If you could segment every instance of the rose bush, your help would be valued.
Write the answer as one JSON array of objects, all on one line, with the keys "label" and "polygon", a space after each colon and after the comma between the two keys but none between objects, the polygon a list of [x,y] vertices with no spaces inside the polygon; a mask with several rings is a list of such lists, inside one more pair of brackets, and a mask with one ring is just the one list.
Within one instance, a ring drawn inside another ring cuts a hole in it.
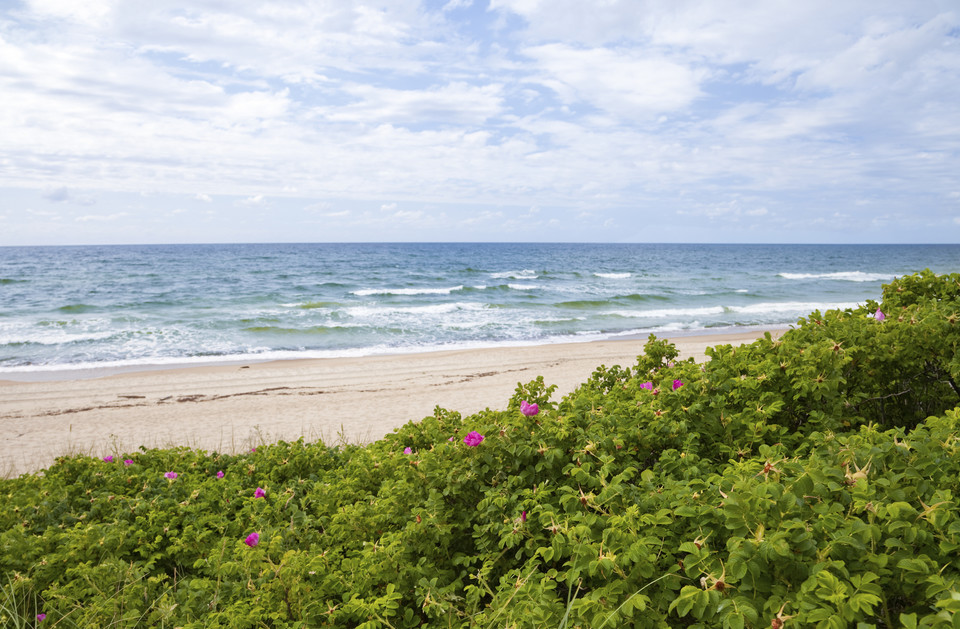
[{"label": "rose bush", "polygon": [[318,627],[950,627],[960,625],[960,356],[960,276],[923,272],[885,285],[882,300],[854,309],[811,314],[777,339],[769,335],[749,345],[714,347],[706,364],[678,360],[675,346],[652,336],[634,366],[599,366],[588,380],[558,402],[542,378],[520,385],[504,411],[486,410],[468,417],[442,409],[367,446],[280,441],[237,456],[186,449],[142,449],[129,467],[87,457],[64,457],[44,473],[0,481],[0,626],[30,626],[45,614],[45,626]]}]

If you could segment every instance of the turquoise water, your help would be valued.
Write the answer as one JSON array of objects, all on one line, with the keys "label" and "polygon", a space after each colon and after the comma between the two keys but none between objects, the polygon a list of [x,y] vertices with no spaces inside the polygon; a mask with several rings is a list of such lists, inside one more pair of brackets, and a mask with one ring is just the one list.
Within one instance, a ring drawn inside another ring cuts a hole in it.
[{"label": "turquoise water", "polygon": [[692,245],[494,244],[257,244],[253,245],[205,245],[0,248],[0,376],[70,369],[167,365],[282,358],[354,356],[383,353],[604,339],[646,334],[671,335],[762,326],[788,326],[815,309],[852,307],[868,299],[879,299],[882,285],[897,276],[927,268],[940,272],[960,272],[960,245]]}]

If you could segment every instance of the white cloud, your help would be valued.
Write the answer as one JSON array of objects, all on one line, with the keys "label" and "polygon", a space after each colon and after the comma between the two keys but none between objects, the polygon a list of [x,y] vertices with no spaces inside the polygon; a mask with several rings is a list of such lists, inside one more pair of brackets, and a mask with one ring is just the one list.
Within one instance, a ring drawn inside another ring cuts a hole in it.
[{"label": "white cloud", "polygon": [[384,122],[394,124],[456,124],[477,125],[502,112],[501,85],[474,86],[458,82],[422,90],[398,90],[358,84],[345,85],[343,90],[355,100],[351,104],[336,107],[318,108],[317,113],[332,121],[346,121],[373,124]]},{"label": "white cloud", "polygon": [[129,212],[120,212],[106,215],[101,214],[87,215],[77,217],[73,220],[77,222],[104,222],[115,221],[125,217],[129,216]]},{"label": "white cloud", "polygon": [[473,0],[450,0],[443,6],[442,11],[447,12],[458,9],[468,8],[473,4]]},{"label": "white cloud", "polygon": [[263,204],[265,200],[265,195],[259,194],[257,195],[253,195],[239,201],[239,204],[245,206],[258,206]]},{"label": "white cloud", "polygon": [[705,73],[662,57],[651,56],[640,51],[602,48],[580,49],[561,44],[550,44],[525,49],[524,53],[535,58],[546,75],[542,83],[556,91],[567,104],[583,101],[627,119],[637,116],[648,116],[687,107],[700,93],[699,84]]},{"label": "white cloud", "polygon": [[[891,233],[915,211],[927,211],[954,194],[960,142],[960,37],[960,13],[943,3],[852,0],[848,2],[604,0],[492,0],[489,10],[468,0],[423,5],[417,0],[396,0],[385,5],[333,2],[242,2],[157,0],[148,6],[114,0],[30,0],[0,15],[0,193],[31,192],[20,207],[97,203],[102,218],[124,208],[132,225],[200,200],[224,217],[257,216],[251,209],[266,203],[279,210],[288,199],[292,219],[313,211],[348,226],[362,222],[363,212],[401,227],[443,217],[444,224],[480,228],[509,220],[483,208],[515,208],[506,213],[518,221],[534,205],[545,227],[565,211],[588,214],[597,230],[615,214],[619,231],[653,211],[750,217],[753,225],[771,225],[793,212],[824,218],[838,207],[851,208],[853,223],[868,211],[887,212]],[[105,201],[144,191],[181,195],[163,209]],[[180,213],[175,220],[185,226],[192,216]]]}]

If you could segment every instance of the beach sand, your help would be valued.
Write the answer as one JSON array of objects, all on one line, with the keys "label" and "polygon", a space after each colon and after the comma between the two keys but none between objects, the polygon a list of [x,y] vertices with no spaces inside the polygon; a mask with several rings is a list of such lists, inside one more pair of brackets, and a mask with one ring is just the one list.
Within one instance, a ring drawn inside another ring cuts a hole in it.
[{"label": "beach sand", "polygon": [[[3,436],[0,451],[0,475],[12,476],[49,467],[62,454],[84,454],[98,457],[136,451],[141,445],[149,448],[183,446],[228,453],[246,451],[259,444],[304,437],[309,441],[364,443],[375,440],[408,422],[432,415],[435,405],[467,415],[487,408],[504,409],[519,382],[526,383],[542,375],[547,385],[557,384],[556,401],[587,379],[598,366],[633,366],[647,339],[638,339],[347,358],[298,360],[143,371],[89,379],[30,382],[0,381],[0,426]],[[704,352],[708,346],[748,343],[763,335],[763,329],[746,332],[671,338],[683,358],[705,359]],[[770,330],[776,336],[784,330]]]}]

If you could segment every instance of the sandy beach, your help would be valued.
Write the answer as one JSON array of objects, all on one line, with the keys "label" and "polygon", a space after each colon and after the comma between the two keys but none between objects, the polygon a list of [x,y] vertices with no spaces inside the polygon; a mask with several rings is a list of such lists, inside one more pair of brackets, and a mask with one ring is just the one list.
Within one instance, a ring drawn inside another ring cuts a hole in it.
[{"label": "sandy beach", "polygon": [[[107,455],[133,451],[139,448],[185,446],[220,452],[240,452],[262,443],[299,439],[361,443],[375,440],[404,424],[431,414],[436,405],[467,415],[487,408],[504,409],[518,382],[525,383],[542,375],[547,383],[559,386],[553,398],[559,399],[585,380],[598,365],[633,365],[647,339],[608,341],[348,358],[300,360],[142,371],[88,379],[29,382],[0,381],[0,425],[4,439],[0,454],[0,474],[11,476],[43,469],[65,454]],[[683,358],[703,359],[706,346],[748,343],[764,334],[762,330],[745,332],[672,338]]]}]

